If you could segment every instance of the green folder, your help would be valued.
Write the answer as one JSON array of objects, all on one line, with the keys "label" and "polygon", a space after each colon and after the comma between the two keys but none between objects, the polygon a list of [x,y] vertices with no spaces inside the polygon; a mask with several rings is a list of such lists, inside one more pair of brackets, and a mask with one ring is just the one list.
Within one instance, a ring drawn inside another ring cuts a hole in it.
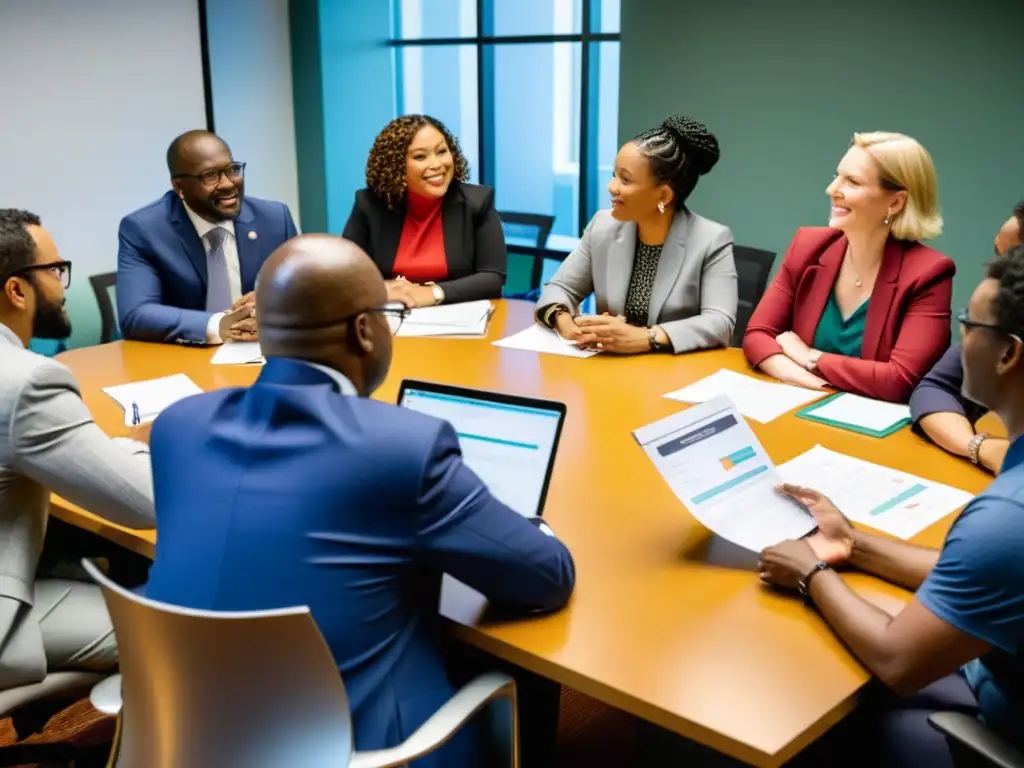
[{"label": "green folder", "polygon": [[795,415],[800,418],[878,438],[884,438],[896,432],[912,422],[909,417],[898,420],[881,431],[841,421],[825,418],[817,415],[815,411],[846,393],[837,393],[828,397],[810,404],[797,411]]}]

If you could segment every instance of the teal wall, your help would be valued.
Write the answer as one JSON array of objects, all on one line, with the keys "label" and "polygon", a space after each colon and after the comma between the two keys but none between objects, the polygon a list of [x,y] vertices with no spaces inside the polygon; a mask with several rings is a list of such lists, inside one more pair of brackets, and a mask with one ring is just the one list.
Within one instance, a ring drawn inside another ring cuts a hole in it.
[{"label": "teal wall", "polygon": [[295,116],[303,232],[341,232],[349,216],[356,191],[365,185],[365,160],[376,134],[394,115],[394,93],[392,53],[387,44],[391,25],[388,1],[356,2],[349,0],[292,0],[291,11]]},{"label": "teal wall", "polygon": [[776,250],[781,256],[797,226],[826,224],[828,208],[824,190],[854,131],[891,130],[914,135],[931,153],[938,169],[946,232],[931,244],[958,262],[953,311],[966,303],[992,253],[992,237],[1024,193],[1024,51],[1019,37],[1024,25],[1024,3],[981,0],[956,6],[924,0],[866,0],[850,5],[793,0],[717,0],[711,3],[669,3],[662,0],[623,1],[619,130],[624,141],[676,111],[704,121],[720,140],[723,156],[714,170],[701,181],[691,201],[695,211],[732,226],[737,243]]}]

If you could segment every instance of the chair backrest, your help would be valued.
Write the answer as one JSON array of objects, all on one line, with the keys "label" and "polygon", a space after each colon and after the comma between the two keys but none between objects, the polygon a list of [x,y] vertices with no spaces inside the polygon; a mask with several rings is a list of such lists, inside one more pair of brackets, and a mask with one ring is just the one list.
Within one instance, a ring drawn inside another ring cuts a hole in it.
[{"label": "chair backrest", "polygon": [[90,276],[90,280],[99,308],[101,316],[101,343],[108,343],[114,340],[115,336],[118,332],[117,318],[110,291],[116,286],[117,272],[110,272]]},{"label": "chair backrest", "polygon": [[536,248],[545,248],[554,222],[554,216],[550,215],[529,213],[499,211],[498,214],[503,224],[536,228]]},{"label": "chair backrest", "polygon": [[117,768],[180,768],[184,766],[245,766],[249,768],[277,768],[289,766],[345,768],[352,758],[353,738],[348,701],[338,668],[307,607],[257,612],[222,613],[185,609],[146,599],[111,582],[92,563],[85,561],[85,567],[102,589],[118,643],[122,681],[122,706]]},{"label": "chair backrest", "polygon": [[746,327],[753,312],[765,292],[776,256],[774,252],[734,244],[733,253],[738,276],[738,298],[737,317],[731,345],[735,347],[741,346]]}]

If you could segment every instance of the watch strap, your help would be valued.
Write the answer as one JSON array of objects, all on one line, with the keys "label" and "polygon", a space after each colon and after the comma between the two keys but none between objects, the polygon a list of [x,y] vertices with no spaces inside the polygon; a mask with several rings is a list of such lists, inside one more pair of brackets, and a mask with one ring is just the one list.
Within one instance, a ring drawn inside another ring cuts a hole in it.
[{"label": "watch strap", "polygon": [[811,571],[802,579],[798,583],[798,593],[805,598],[809,598],[809,589],[811,581],[818,573],[830,567],[825,561],[818,561]]}]

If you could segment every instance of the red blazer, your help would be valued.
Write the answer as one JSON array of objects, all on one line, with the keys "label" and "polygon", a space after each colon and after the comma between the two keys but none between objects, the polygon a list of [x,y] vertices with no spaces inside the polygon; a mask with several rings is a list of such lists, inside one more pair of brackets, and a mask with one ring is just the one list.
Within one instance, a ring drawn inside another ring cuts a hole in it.
[{"label": "red blazer", "polygon": [[[870,300],[860,358],[824,353],[817,362],[819,375],[838,389],[892,402],[907,402],[915,386],[944,352],[950,341],[950,304],[955,265],[952,260],[928,246],[889,238]],[[806,227],[798,229],[785,255],[782,265],[751,317],[744,336],[743,349],[748,361],[755,367],[771,355],[783,352],[774,338],[791,329],[810,347],[832,290],[847,247],[847,237],[837,230],[820,227]]]}]

